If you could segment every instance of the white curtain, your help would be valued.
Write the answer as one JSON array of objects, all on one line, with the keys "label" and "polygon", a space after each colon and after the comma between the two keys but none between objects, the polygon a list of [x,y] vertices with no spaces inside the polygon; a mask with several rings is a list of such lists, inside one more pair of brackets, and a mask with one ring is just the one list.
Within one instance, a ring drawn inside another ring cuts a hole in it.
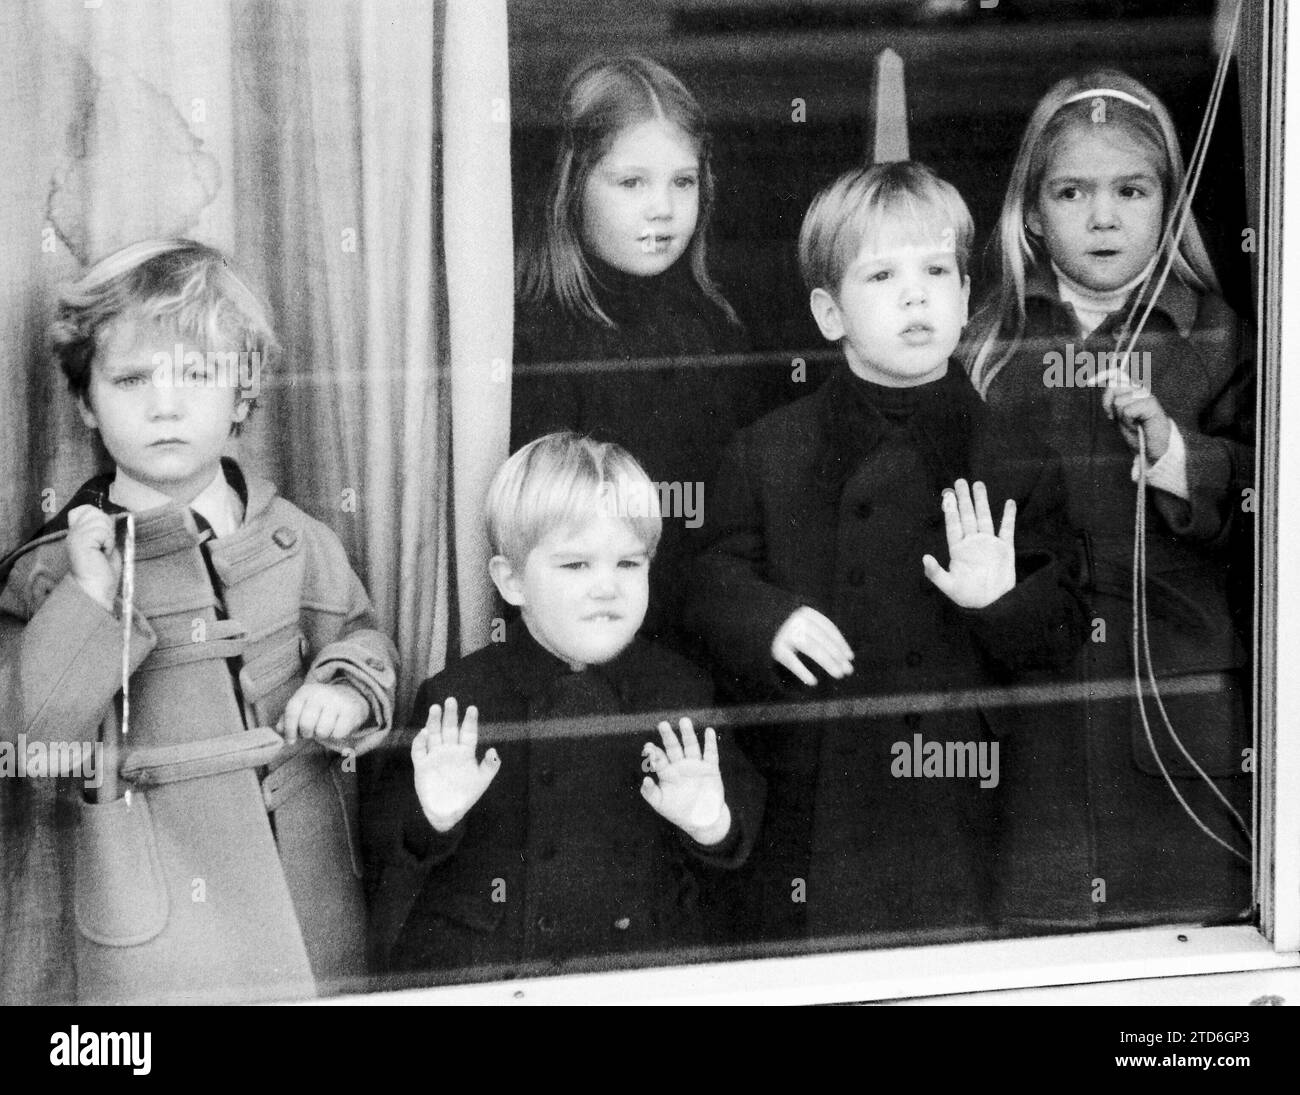
[{"label": "white curtain", "polygon": [[[237,449],[244,463],[338,533],[401,652],[401,714],[422,678],[442,667],[450,643],[464,652],[487,640],[490,601],[480,507],[487,480],[505,454],[508,427],[511,285],[508,92],[505,0],[88,0],[6,0],[0,7],[0,254],[0,551],[13,547],[56,511],[101,462],[43,348],[57,289],[98,257],[134,238],[188,234],[223,247],[270,299],[286,353]],[[50,780],[0,781],[0,1003],[66,999],[71,994],[70,896],[64,889],[71,831]]]}]

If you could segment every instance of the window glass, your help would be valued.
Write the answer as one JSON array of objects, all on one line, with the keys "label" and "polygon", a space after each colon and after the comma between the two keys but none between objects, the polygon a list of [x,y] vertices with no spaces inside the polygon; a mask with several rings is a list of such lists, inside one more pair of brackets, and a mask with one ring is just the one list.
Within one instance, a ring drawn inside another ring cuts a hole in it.
[{"label": "window glass", "polygon": [[[1257,115],[1261,5],[1246,5],[1239,57],[1215,76],[1231,6],[1207,3],[550,3],[510,5],[517,275],[513,448],[560,428],[619,443],[643,465],[665,517],[648,578],[599,577],[601,551],[636,551],[637,520],[597,523],[522,594],[494,666],[454,669],[424,695],[434,703],[454,684],[483,696],[480,741],[499,747],[500,774],[450,835],[408,817],[403,863],[417,863],[390,967],[419,984],[762,954],[1251,919],[1255,262]],[[639,641],[578,671],[577,632],[636,616],[639,581],[649,602]],[[656,719],[690,713],[718,729],[720,763],[688,733],[662,738]],[[919,168],[842,178],[902,146]],[[814,220],[801,274],[799,232],[813,198],[837,181]],[[637,56],[588,68],[564,104],[566,79],[584,60]],[[1190,181],[1192,214],[1172,245],[1181,189]],[[1212,113],[1208,153],[1192,161],[1203,120]]]}]

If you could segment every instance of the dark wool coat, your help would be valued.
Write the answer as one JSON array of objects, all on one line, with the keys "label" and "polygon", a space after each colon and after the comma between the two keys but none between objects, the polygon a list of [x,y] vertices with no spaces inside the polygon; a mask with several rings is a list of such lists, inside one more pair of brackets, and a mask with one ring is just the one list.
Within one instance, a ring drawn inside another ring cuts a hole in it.
[{"label": "dark wool coat", "polygon": [[[1092,607],[1091,633],[1066,680],[1093,698],[1057,709],[1043,733],[1009,743],[1023,777],[1007,784],[1005,916],[1027,928],[1228,919],[1243,914],[1250,902],[1250,868],[1204,836],[1182,809],[1160,773],[1134,696],[1131,592],[1136,489],[1131,478],[1134,455],[1101,407],[1103,389],[1045,385],[1045,356],[1055,352],[1085,363],[1084,354],[1115,350],[1120,313],[1110,317],[1086,340],[1080,337],[1073,310],[1059,299],[1051,272],[1035,270],[1028,281],[1024,343],[995,377],[987,395],[990,405],[1036,427],[1062,455],[1072,517],[1085,550],[1084,585]],[[1254,340],[1225,302],[1171,279],[1156,304],[1136,346],[1135,370],[1150,365],[1149,387],[1186,439],[1189,501],[1149,487],[1147,503],[1147,587],[1150,647],[1169,719],[1188,751],[1247,821],[1250,816],[1250,776],[1243,772],[1244,751],[1250,746],[1248,656],[1233,625],[1232,567],[1249,572],[1250,527],[1243,492],[1254,485]],[[1245,851],[1228,813],[1171,740],[1151,699],[1147,715],[1161,759],[1198,815],[1219,835]],[[1244,597],[1238,615],[1249,621],[1248,585]]]},{"label": "dark wool coat", "polygon": [[[960,369],[915,390],[917,407],[905,426],[887,420],[868,398],[869,388],[844,366],[814,394],[772,414],[736,436],[722,464],[696,567],[688,621],[704,639],[729,693],[742,698],[802,702],[892,696],[892,711],[873,717],[832,718],[814,706],[792,723],[749,737],[769,784],[768,823],[741,901],[748,935],[796,935],[805,928],[817,936],[906,930],[913,935],[986,927],[997,790],[973,778],[910,778],[894,775],[897,744],[943,742],[991,746],[1025,716],[1003,704],[997,687],[1030,670],[1070,660],[1081,639],[1083,613],[1073,585],[1074,546],[1058,459],[1020,426],[987,411]],[[974,612],[955,607],[922,573],[925,553],[948,563],[940,492],[960,477],[984,481],[998,521],[1006,499],[1016,499],[1016,587],[990,606]],[[855,651],[855,672],[839,683],[811,665],[821,684],[810,690],[772,660],[769,646],[782,623],[803,604],[832,619]]]},{"label": "dark wool coat", "polygon": [[641,750],[646,741],[660,742],[656,726],[710,705],[713,690],[705,674],[681,658],[639,638],[612,662],[577,673],[538,645],[520,621],[507,628],[507,638],[462,659],[422,685],[414,710],[422,723],[432,705],[455,697],[462,713],[473,703],[480,711],[480,746],[496,746],[502,765],[489,789],[455,828],[440,835],[427,823],[416,795],[409,753],[394,759],[374,806],[383,854],[374,918],[380,960],[397,936],[386,965],[396,970],[455,970],[458,979],[543,974],[571,965],[702,942],[697,877],[702,870],[737,867],[748,854],[761,819],[764,785],[730,740],[720,737],[720,761],[733,828],[721,845],[702,847],[659,816],[641,797]]},{"label": "dark wool coat", "polygon": [[[621,444],[635,456],[655,483],[704,484],[704,505],[718,459],[731,434],[770,407],[777,382],[734,364],[708,362],[709,355],[737,354],[750,349],[745,332],[699,290],[683,260],[658,277],[635,277],[593,260],[598,300],[616,326],[572,315],[552,301],[521,305],[516,315],[511,450],[553,430],[571,429]],[[688,525],[698,525],[689,513],[667,513],[651,576],[651,603],[643,633],[677,643],[674,634],[681,609],[682,582],[689,544]]]},{"label": "dark wool coat", "polygon": [[[91,800],[79,781],[63,780],[55,820],[76,848],[74,878],[61,883],[75,912],[75,941],[60,937],[18,961],[52,960],[74,968],[78,1001],[245,999],[312,994],[315,982],[363,975],[365,930],[354,767],[312,740],[286,744],[272,728],[303,681],[347,681],[369,699],[377,728],[364,743],[373,747],[391,725],[395,677],[393,644],[376,627],[370,602],[334,533],[277,495],[273,486],[225,461],[225,476],[246,501],[245,522],[230,535],[209,541],[186,506],[169,505],[136,514],[136,590],[130,653],[130,727],[115,768],[130,796]],[[118,512],[107,499],[109,476],[88,482],[36,540],[0,564],[0,680],[5,741],[94,742],[121,689],[123,622],[85,594],[70,573],[65,543],[67,511],[83,503]],[[34,848],[44,837],[28,832]]]}]

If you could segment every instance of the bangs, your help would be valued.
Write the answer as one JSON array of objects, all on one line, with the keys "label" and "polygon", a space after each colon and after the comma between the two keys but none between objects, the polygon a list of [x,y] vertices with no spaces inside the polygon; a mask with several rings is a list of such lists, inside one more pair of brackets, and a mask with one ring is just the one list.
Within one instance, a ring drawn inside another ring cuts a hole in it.
[{"label": "bangs", "polygon": [[545,537],[555,532],[580,532],[599,516],[607,516],[622,521],[652,557],[660,535],[662,524],[657,495],[650,483],[624,474],[598,479],[580,472],[558,476],[549,482],[539,483],[521,499],[518,528],[514,552],[507,550],[501,553],[521,560]]},{"label": "bangs", "polygon": [[137,284],[127,287],[127,300],[131,302],[123,314],[152,324],[206,350],[229,349],[267,351],[273,341],[269,323],[260,303],[246,286],[220,264],[178,264],[171,269],[135,271]]},{"label": "bangs", "polygon": [[837,242],[838,259],[843,270],[847,270],[863,251],[879,253],[900,247],[934,245],[936,250],[957,251],[957,225],[948,218],[951,211],[941,203],[907,194],[899,196],[887,206],[883,203],[874,203],[860,209]]},{"label": "bangs", "polygon": [[891,245],[933,242],[955,254],[960,274],[965,276],[975,229],[968,208],[956,189],[923,165],[904,161],[846,173],[816,196],[804,220],[799,239],[800,266],[808,288],[838,292],[846,272],[866,246],[881,250]]},{"label": "bangs", "polygon": [[500,470],[489,491],[487,507],[488,533],[494,551],[520,566],[540,541],[555,531],[580,531],[602,514],[622,520],[652,558],[663,530],[657,491],[638,463],[622,448],[564,432],[540,438],[516,452]]}]

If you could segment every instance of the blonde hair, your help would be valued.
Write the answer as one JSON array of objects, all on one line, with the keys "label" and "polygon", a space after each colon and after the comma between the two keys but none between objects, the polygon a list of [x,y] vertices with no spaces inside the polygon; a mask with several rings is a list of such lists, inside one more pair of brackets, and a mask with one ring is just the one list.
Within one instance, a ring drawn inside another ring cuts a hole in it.
[{"label": "blonde hair", "polygon": [[[255,360],[263,378],[280,349],[267,310],[258,295],[235,273],[226,257],[217,249],[189,239],[167,238],[141,241],[125,246],[97,262],[77,282],[63,289],[49,334],[52,356],[63,372],[75,397],[86,398],[94,358],[106,327],[123,317],[157,324],[206,349],[222,347],[259,355]],[[254,408],[256,397],[245,393],[242,399]]]},{"label": "blonde hair", "polygon": [[640,55],[591,58],[570,72],[562,97],[559,123],[560,143],[544,206],[532,217],[518,261],[517,289],[521,299],[536,303],[553,297],[566,312],[615,327],[598,302],[581,237],[582,196],[591,173],[623,130],[647,121],[667,121],[682,131],[694,145],[699,161],[699,211],[697,225],[686,254],[693,278],[703,293],[735,323],[738,317],[708,274],[706,241],[715,193],[710,163],[710,144],[704,113],[690,91],[668,69]]},{"label": "blonde hair", "polygon": [[[1162,227],[1167,228],[1186,174],[1176,130],[1164,104],[1137,80],[1118,70],[1096,69],[1061,80],[1042,97],[1029,120],[1011,174],[995,238],[989,243],[997,249],[998,285],[975,315],[961,356],[976,388],[985,395],[995,376],[1014,353],[1024,333],[1026,318],[1024,303],[1027,268],[1048,258],[1043,243],[1026,228],[1026,206],[1034,200],[1055,150],[1074,128],[1081,125],[1115,124],[1139,144],[1157,154],[1164,199]],[[1194,216],[1188,216],[1171,273],[1198,291],[1218,291],[1218,282]]]},{"label": "blonde hair", "polygon": [[959,192],[924,164],[902,161],[849,170],[817,194],[804,217],[797,246],[801,273],[809,290],[820,288],[838,294],[844,276],[868,240],[878,239],[887,224],[901,222],[914,228],[918,238],[938,238],[950,232],[961,276],[965,277],[974,233],[973,218]]},{"label": "blonde hair", "polygon": [[568,430],[545,435],[520,448],[500,467],[489,489],[485,506],[488,536],[494,554],[505,556],[514,566],[522,566],[533,549],[545,536],[558,529],[581,527],[603,512],[621,517],[653,558],[663,528],[655,487],[637,460],[618,444],[597,441]]}]

